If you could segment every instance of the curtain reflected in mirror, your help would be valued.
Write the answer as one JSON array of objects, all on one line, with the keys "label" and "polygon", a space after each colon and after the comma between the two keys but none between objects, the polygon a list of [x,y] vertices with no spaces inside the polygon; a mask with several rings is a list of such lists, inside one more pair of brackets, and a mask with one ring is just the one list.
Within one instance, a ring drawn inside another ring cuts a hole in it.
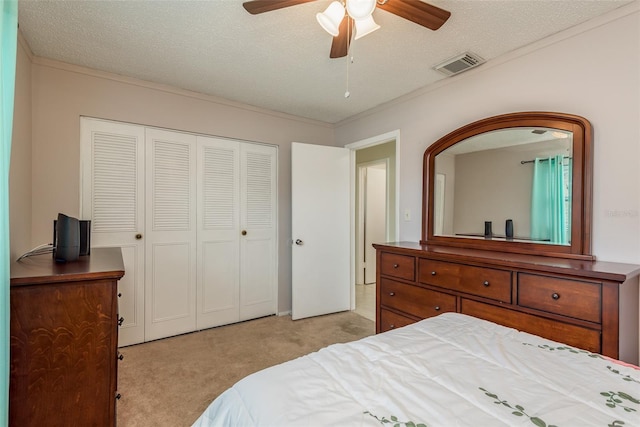
[{"label": "curtain reflected in mirror", "polygon": [[565,245],[570,244],[571,226],[571,158],[560,155],[547,158],[536,158],[534,161],[532,185],[531,218],[531,239]]},{"label": "curtain reflected in mirror", "polygon": [[[551,128],[535,127],[517,127],[482,133],[466,139],[438,153],[435,158],[435,169],[433,217],[433,233],[438,236],[477,238],[567,245],[571,245],[572,162],[573,134],[569,132]],[[488,223],[492,231],[489,236],[485,233]]]}]

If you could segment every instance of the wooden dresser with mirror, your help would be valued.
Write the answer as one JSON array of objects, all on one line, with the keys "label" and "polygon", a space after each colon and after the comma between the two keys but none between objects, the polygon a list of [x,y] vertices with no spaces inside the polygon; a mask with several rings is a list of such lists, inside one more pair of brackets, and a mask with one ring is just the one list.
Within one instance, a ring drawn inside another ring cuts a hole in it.
[{"label": "wooden dresser with mirror", "polygon": [[453,131],[426,149],[424,157],[422,241],[374,244],[377,254],[377,332],[383,332],[446,312],[458,312],[487,320],[590,351],[634,363],[638,363],[638,265],[598,261],[591,253],[592,128],[586,118],[562,113],[527,112],[507,114],[480,120]]}]

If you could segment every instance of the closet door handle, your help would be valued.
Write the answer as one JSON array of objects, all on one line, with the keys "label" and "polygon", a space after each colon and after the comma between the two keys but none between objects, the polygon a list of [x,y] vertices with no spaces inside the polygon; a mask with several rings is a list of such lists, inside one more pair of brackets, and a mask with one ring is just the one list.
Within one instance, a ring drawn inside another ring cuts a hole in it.
[{"label": "closet door handle", "polygon": [[246,230],[242,230],[241,233],[244,237],[245,236],[247,235],[247,231]]},{"label": "closet door handle", "polygon": [[296,239],[295,244],[299,246],[303,245],[303,241],[300,239]]},{"label": "closet door handle", "polygon": [[138,240],[142,239],[143,235],[140,233],[139,233],[135,235],[135,238]]}]

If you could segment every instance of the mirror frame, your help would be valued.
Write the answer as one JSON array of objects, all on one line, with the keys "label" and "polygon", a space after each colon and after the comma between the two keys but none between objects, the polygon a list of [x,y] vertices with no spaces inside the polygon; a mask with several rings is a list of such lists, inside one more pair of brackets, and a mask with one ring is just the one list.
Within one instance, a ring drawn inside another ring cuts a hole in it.
[{"label": "mirror frame", "polygon": [[[518,112],[489,117],[463,126],[441,138],[427,148],[424,154],[422,223],[422,245],[436,245],[460,247],[566,258],[594,260],[591,251],[593,156],[593,130],[589,121],[582,117],[570,114],[553,112]],[[573,171],[571,234],[571,245],[563,245],[518,241],[494,240],[490,239],[434,235],[434,207],[435,159],[437,155],[452,146],[471,137],[487,132],[518,127],[544,127],[573,132]]]}]

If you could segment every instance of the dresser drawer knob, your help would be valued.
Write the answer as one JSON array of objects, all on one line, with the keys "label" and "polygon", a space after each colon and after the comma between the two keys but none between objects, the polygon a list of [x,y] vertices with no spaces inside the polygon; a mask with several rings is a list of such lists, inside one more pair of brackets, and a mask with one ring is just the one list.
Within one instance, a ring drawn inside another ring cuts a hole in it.
[{"label": "dresser drawer knob", "polygon": [[440,311],[440,306],[436,306],[434,307],[435,311]]},{"label": "dresser drawer knob", "polygon": [[123,322],[124,322],[124,318],[122,317],[121,316],[118,320],[118,325],[121,326],[122,326]]},{"label": "dresser drawer knob", "polygon": [[437,275],[436,274],[436,271],[432,271],[431,274],[433,276]]},{"label": "dresser drawer knob", "polygon": [[117,359],[121,361],[124,359],[124,355],[121,353],[119,353]]},{"label": "dresser drawer knob", "polygon": [[483,284],[485,287],[489,287],[490,285],[489,281],[484,281]]},{"label": "dresser drawer knob", "polygon": [[558,300],[560,297],[561,296],[557,293],[553,293],[552,296],[552,297],[554,300]]},{"label": "dresser drawer knob", "polygon": [[393,268],[395,269],[399,268],[399,264],[393,264]]},{"label": "dresser drawer knob", "polygon": [[389,296],[395,296],[395,292],[389,292]]}]

